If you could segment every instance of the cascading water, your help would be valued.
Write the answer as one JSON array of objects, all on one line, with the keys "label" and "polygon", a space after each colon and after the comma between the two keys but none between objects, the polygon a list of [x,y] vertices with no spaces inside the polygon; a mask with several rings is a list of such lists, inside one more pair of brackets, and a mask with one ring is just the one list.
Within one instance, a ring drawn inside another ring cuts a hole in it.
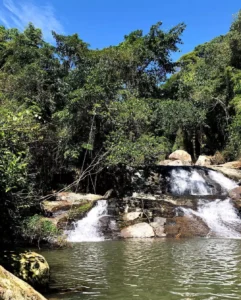
[{"label": "cascading water", "polygon": [[212,170],[192,169],[176,168],[171,171],[170,176],[170,181],[171,193],[177,195],[214,195],[218,193],[227,193],[227,191],[237,186],[235,182],[226,177],[222,174]]},{"label": "cascading water", "polygon": [[173,169],[171,173],[170,181],[171,185],[171,190],[172,194],[179,195],[189,194],[190,195],[205,195],[212,194],[212,190],[207,185],[204,178],[195,170],[190,172],[184,169]]},{"label": "cascading water", "polygon": [[216,200],[211,202],[207,202],[200,200],[197,212],[191,209],[186,209],[182,208],[185,214],[191,216],[196,216],[202,219],[206,223],[210,230],[208,234],[209,237],[237,238],[241,238],[241,220],[237,213],[237,212],[232,203],[230,199],[223,200]]},{"label": "cascading water", "polygon": [[86,217],[76,223],[75,228],[74,230],[69,232],[68,235],[68,241],[73,242],[79,242],[96,241],[100,241],[104,240],[104,236],[103,235],[100,231],[99,225],[99,221],[101,217],[107,214],[107,209],[108,205],[106,200],[99,200],[94,208],[90,210]]},{"label": "cascading water", "polygon": [[[199,217],[210,229],[208,236],[213,237],[236,238],[241,238],[241,220],[230,199],[222,200],[218,200],[218,194],[227,194],[227,192],[237,186],[235,182],[227,178],[222,174],[212,170],[199,171],[198,169],[187,170],[181,168],[172,170],[170,176],[170,188],[172,193],[176,195],[198,195],[198,203],[197,210],[181,208],[185,215],[191,217]],[[201,195],[217,195],[217,199],[213,201],[202,200]]]}]

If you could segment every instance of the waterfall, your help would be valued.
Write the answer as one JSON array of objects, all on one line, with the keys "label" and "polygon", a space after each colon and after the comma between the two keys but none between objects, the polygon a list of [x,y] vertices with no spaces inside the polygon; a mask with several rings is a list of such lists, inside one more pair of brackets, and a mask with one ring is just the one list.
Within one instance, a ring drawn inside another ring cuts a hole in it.
[{"label": "waterfall", "polygon": [[206,223],[210,230],[208,236],[209,237],[237,238],[241,238],[241,220],[239,216],[230,199],[223,200],[217,200],[210,202],[200,200],[199,202],[197,212],[191,209],[187,209],[183,208],[182,209],[185,215],[189,215],[190,217],[195,216],[199,217]]},{"label": "waterfall", "polygon": [[222,194],[226,194],[228,190],[236,187],[237,185],[234,181],[226,177],[222,174],[212,170],[193,169],[177,168],[171,171],[170,176],[170,190],[172,194],[177,195],[209,195]]},{"label": "waterfall", "polygon": [[[210,231],[209,232],[208,237],[239,238],[241,238],[241,219],[231,200],[228,198],[225,200],[218,200],[218,194],[227,194],[229,190],[234,188],[238,185],[232,180],[231,180],[220,173],[212,170],[187,169],[179,168],[171,171],[170,181],[171,191],[174,195],[197,195],[198,200],[197,210],[189,209],[181,207],[180,209],[183,211],[184,215],[191,217],[199,217],[207,225]],[[202,195],[217,195],[217,199],[213,201],[202,200]]]},{"label": "waterfall", "polygon": [[195,170],[194,170],[190,172],[184,169],[180,168],[181,169],[176,169],[172,170],[171,175],[170,181],[171,183],[171,190],[172,194],[179,195],[189,194],[194,195],[205,195],[212,194],[212,190],[208,187],[204,178]]},{"label": "waterfall", "polygon": [[106,200],[99,200],[95,206],[90,210],[86,217],[79,221],[75,224],[75,228],[74,230],[67,233],[68,235],[68,241],[73,242],[79,242],[96,241],[100,241],[104,240],[103,232],[102,234],[100,231],[99,224],[99,220],[101,216],[103,216],[107,214],[107,209],[108,205]]}]

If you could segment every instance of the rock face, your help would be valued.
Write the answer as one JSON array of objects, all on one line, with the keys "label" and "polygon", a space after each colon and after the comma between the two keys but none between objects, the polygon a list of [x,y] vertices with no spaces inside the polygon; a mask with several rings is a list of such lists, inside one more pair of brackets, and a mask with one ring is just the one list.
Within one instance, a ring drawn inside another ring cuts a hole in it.
[{"label": "rock face", "polygon": [[200,166],[210,166],[212,163],[211,158],[207,156],[203,155],[200,155],[198,158],[197,163],[196,161],[195,165]]},{"label": "rock face", "polygon": [[170,160],[179,160],[184,163],[182,164],[184,165],[191,165],[192,163],[192,159],[190,154],[183,150],[176,150],[176,151],[170,154],[169,157]]},{"label": "rock face", "polygon": [[33,286],[39,289],[44,289],[48,287],[49,281],[50,268],[45,258],[41,255],[34,252],[14,253],[16,252],[4,252],[1,256],[0,262],[5,268],[23,280],[27,282]]},{"label": "rock face", "polygon": [[43,296],[33,289],[32,287],[22,280],[16,277],[12,274],[7,271],[1,266],[0,267],[0,299],[3,300],[47,300]]},{"label": "rock face", "polygon": [[155,234],[153,229],[150,224],[144,223],[140,223],[130,226],[127,227],[121,230],[121,237],[124,238],[150,238],[155,236]]}]

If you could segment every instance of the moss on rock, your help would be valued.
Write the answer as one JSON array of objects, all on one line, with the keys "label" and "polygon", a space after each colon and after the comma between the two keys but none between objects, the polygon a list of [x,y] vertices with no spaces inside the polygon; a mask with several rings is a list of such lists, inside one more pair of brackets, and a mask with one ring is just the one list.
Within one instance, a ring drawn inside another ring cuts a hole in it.
[{"label": "moss on rock", "polygon": [[39,289],[44,289],[48,287],[49,281],[49,277],[50,269],[48,264],[46,260],[43,256],[33,252],[15,253],[17,252],[4,252],[1,260],[1,264],[9,271],[11,272],[16,276],[27,282],[33,286]]},{"label": "moss on rock", "polygon": [[28,284],[22,280],[10,273],[1,266],[0,267],[0,300],[46,300],[46,298],[44,297],[36,291]]},{"label": "moss on rock", "polygon": [[86,203],[81,206],[77,208],[71,209],[68,213],[68,218],[73,220],[80,219],[91,209],[92,209],[93,206],[95,202],[88,202]]}]

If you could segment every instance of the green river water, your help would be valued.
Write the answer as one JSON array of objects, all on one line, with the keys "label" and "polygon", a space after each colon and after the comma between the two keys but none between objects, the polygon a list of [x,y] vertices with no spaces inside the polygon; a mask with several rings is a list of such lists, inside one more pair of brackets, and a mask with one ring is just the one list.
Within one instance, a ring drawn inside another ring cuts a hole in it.
[{"label": "green river water", "polygon": [[134,299],[149,300],[210,299],[241,299],[241,240],[236,239],[193,239],[185,240],[163,239],[151,239],[148,240],[110,241],[75,244],[71,249],[51,251],[41,251],[48,261],[51,267],[51,288],[58,288],[75,289],[75,292],[60,293],[47,295],[47,299],[56,300],[62,299],[69,300],[75,300],[79,299],[88,300],[96,299],[101,300],[130,300]]}]

